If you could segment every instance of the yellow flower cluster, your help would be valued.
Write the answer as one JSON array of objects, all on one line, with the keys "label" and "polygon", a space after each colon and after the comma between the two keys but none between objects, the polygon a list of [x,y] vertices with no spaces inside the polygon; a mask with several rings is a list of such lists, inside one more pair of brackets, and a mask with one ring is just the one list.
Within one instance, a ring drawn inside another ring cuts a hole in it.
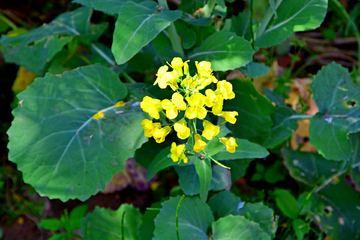
[{"label": "yellow flower cluster", "polygon": [[[143,111],[147,113],[154,119],[160,119],[160,112],[174,123],[162,126],[161,122],[153,122],[152,120],[144,119],[141,124],[144,129],[144,135],[148,137],[153,137],[157,143],[163,142],[173,127],[179,139],[184,140],[192,136],[192,150],[197,153],[201,152],[207,144],[202,138],[209,140],[213,139],[220,132],[220,127],[213,124],[207,120],[203,120],[203,130],[201,136],[196,128],[195,119],[205,119],[209,111],[216,116],[222,117],[228,122],[234,124],[238,115],[237,111],[223,111],[223,104],[224,100],[233,99],[235,95],[232,88],[232,84],[225,80],[219,81],[214,77],[210,62],[204,61],[194,63],[198,71],[193,77],[189,73],[189,68],[188,61],[183,62],[181,58],[175,57],[170,64],[162,66],[158,69],[154,85],[158,85],[162,90],[169,86],[174,92],[171,99],[158,100],[145,95],[140,105]],[[174,162],[181,161],[187,162],[186,152],[187,153],[185,144],[177,145],[174,141],[171,146],[171,157]],[[218,140],[226,146],[227,151],[234,153],[237,146],[234,138],[227,139],[223,137]],[[200,92],[212,83],[216,84],[217,88],[213,90],[209,88],[205,90],[204,94]],[[184,117],[177,121],[175,120],[178,116],[180,111],[185,111]],[[169,71],[169,65],[173,70]]]}]

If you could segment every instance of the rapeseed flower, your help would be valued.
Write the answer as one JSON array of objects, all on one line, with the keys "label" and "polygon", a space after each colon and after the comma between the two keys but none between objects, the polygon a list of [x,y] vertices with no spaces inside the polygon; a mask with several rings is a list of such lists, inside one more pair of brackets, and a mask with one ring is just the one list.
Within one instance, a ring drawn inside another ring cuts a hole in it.
[{"label": "rapeseed flower", "polygon": [[144,135],[147,137],[151,137],[153,136],[153,132],[157,129],[160,129],[161,127],[161,123],[155,122],[157,123],[153,123],[153,121],[146,119],[144,119],[141,123],[142,128],[143,126],[144,131]]},{"label": "rapeseed flower", "polygon": [[236,144],[236,140],[232,137],[231,137],[228,139],[224,137],[221,137],[220,140],[220,142],[224,144],[226,146],[226,150],[231,153],[233,153],[237,150],[235,148],[239,146]]},{"label": "rapeseed flower", "polygon": [[203,123],[204,131],[203,129],[202,136],[204,137],[208,140],[210,140],[218,134],[219,134],[220,130],[220,127],[212,124],[212,123],[206,120],[204,120]]},{"label": "rapeseed flower", "polygon": [[206,117],[207,113],[207,112],[204,106],[205,102],[205,97],[203,94],[199,93],[195,93],[186,99],[189,105],[185,112],[185,116],[189,119],[195,119],[193,118],[203,119]]},{"label": "rapeseed flower", "polygon": [[177,133],[178,138],[183,139],[183,140],[189,137],[190,135],[190,129],[191,128],[187,127],[187,123],[185,119],[181,119],[181,120],[174,124],[174,129]]},{"label": "rapeseed flower", "polygon": [[144,112],[145,112],[149,113],[150,117],[157,119],[161,118],[160,117],[159,113],[162,109],[162,106],[160,100],[151,98],[152,97],[146,96],[145,96],[140,104],[140,106]]},{"label": "rapeseed flower", "polygon": [[195,141],[193,149],[195,152],[199,152],[203,150],[207,144],[202,140],[200,135],[199,134],[195,134],[194,137]]},{"label": "rapeseed flower", "polygon": [[185,164],[186,163],[188,162],[188,159],[185,154],[185,145],[183,144],[177,146],[175,142],[173,142],[171,146],[170,153],[171,151],[171,160],[172,158],[173,162],[177,162],[183,160]]},{"label": "rapeseed flower", "polygon": [[176,92],[172,95],[172,97],[171,101],[167,99],[162,100],[161,104],[162,104],[163,109],[167,110],[166,111],[166,117],[170,119],[173,119],[177,117],[179,111],[182,110],[186,110],[186,104],[182,95]]},{"label": "rapeseed flower", "polygon": [[165,141],[165,137],[170,133],[171,129],[169,126],[166,126],[162,128],[158,128],[154,130],[153,135],[154,138],[157,143],[161,143]]}]

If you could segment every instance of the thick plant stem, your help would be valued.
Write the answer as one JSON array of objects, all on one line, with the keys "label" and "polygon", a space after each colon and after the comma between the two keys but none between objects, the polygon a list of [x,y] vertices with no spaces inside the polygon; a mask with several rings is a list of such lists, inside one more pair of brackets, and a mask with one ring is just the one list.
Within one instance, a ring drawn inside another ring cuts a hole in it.
[{"label": "thick plant stem", "polygon": [[[265,30],[268,25],[274,14],[274,12],[271,7],[270,4],[269,6],[266,13],[265,14],[255,34],[255,38],[257,38],[263,34]],[[275,4],[275,9],[277,9],[281,3],[283,1],[281,0],[277,0]]]},{"label": "thick plant stem", "polygon": [[1,13],[0,14],[0,20],[1,20],[14,30],[17,29],[17,26],[7,18]]},{"label": "thick plant stem", "polygon": [[253,23],[253,0],[250,0],[250,13],[251,11],[250,18],[250,24],[251,40],[252,38],[251,44],[254,50],[255,48],[255,38],[253,28],[252,29]]},{"label": "thick plant stem", "polygon": [[[174,50],[178,53],[183,60],[185,60],[186,57],[180,42],[179,39],[174,23],[171,23],[169,27],[168,26],[167,31],[169,35],[170,41]],[[168,3],[167,5],[167,0],[159,0],[159,5],[165,10],[169,10]]]},{"label": "thick plant stem", "polygon": [[216,0],[208,0],[207,4],[206,4],[202,10],[202,13],[204,17],[210,17],[216,2],[214,1]]}]

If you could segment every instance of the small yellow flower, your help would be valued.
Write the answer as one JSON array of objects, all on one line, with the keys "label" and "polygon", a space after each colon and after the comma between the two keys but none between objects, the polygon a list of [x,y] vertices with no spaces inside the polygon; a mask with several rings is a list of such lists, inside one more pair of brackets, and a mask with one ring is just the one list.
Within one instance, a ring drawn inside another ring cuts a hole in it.
[{"label": "small yellow flower", "polygon": [[202,140],[200,135],[199,134],[195,134],[194,139],[195,137],[195,143],[193,149],[195,152],[199,152],[203,150],[207,144]]},{"label": "small yellow flower", "polygon": [[201,61],[199,64],[196,60],[195,62],[195,66],[196,64],[197,71],[200,77],[210,77],[212,73],[213,70],[211,68],[211,63],[207,61]]},{"label": "small yellow flower", "polygon": [[99,120],[103,118],[105,116],[103,112],[101,111],[97,112],[95,115],[94,113],[93,119]]},{"label": "small yellow flower", "polygon": [[158,84],[160,88],[165,89],[167,85],[166,82],[165,78],[164,77],[165,73],[167,73],[168,67],[169,66],[163,65],[165,66],[161,66],[158,70],[156,75],[157,77],[153,85],[154,85]]},{"label": "small yellow flower", "polygon": [[159,113],[162,109],[162,108],[160,100],[151,98],[152,97],[146,96],[145,96],[140,104],[140,106],[144,112],[145,112],[149,113],[150,117],[157,119],[161,118],[160,117]]},{"label": "small yellow flower", "polygon": [[153,123],[153,121],[146,119],[144,119],[141,123],[142,128],[143,126],[144,131],[144,135],[147,137],[151,137],[153,136],[153,132],[157,129],[160,129],[161,127],[161,123],[155,122],[157,123]]},{"label": "small yellow flower", "polygon": [[205,101],[206,106],[208,107],[212,107],[212,111],[214,115],[218,115],[221,114],[223,106],[223,100],[224,100],[221,94],[215,94],[214,90],[208,89],[205,92],[206,96]]},{"label": "small yellow flower", "polygon": [[222,111],[224,112],[220,112],[222,113],[217,116],[219,116],[224,117],[226,121],[232,124],[236,124],[235,123],[237,119],[236,120],[236,116],[238,116],[238,112],[234,111]]},{"label": "small yellow flower", "polygon": [[217,82],[217,88],[215,92],[217,93],[221,93],[223,96],[225,100],[232,99],[236,96],[235,95],[233,91],[233,88],[231,83],[225,80],[224,80]]},{"label": "small yellow flower", "polygon": [[189,74],[189,66],[187,62],[188,62],[187,60],[184,64],[183,69],[184,67],[184,74],[187,75]]},{"label": "small yellow flower", "polygon": [[239,146],[236,144],[236,140],[232,137],[231,137],[228,139],[224,137],[221,137],[220,140],[220,142],[224,144],[226,146],[226,150],[231,153],[233,153],[237,150],[235,148]]},{"label": "small yellow flower", "polygon": [[181,119],[181,120],[174,124],[174,129],[177,133],[178,138],[183,139],[185,139],[189,137],[190,135],[190,128],[187,127],[187,123],[185,119]]},{"label": "small yellow flower", "polygon": [[165,109],[167,118],[172,119],[176,118],[180,110],[186,110],[186,104],[182,95],[176,92],[172,95],[172,97],[171,101],[167,99],[162,100],[161,104],[162,104],[163,109]]},{"label": "small yellow flower", "polygon": [[220,127],[212,124],[212,123],[206,120],[204,120],[203,123],[204,130],[203,131],[202,136],[206,138],[208,140],[210,140],[218,134],[219,134],[220,130]]},{"label": "small yellow flower", "polygon": [[125,105],[126,104],[122,101],[118,101],[115,105],[115,107],[124,107]]},{"label": "small yellow flower", "polygon": [[170,153],[171,151],[171,157],[173,161],[173,162],[177,162],[183,160],[185,164],[186,162],[187,164],[188,160],[185,154],[185,145],[183,144],[176,146],[176,144],[174,141],[171,146]]},{"label": "small yellow flower", "polygon": [[167,64],[173,68],[175,77],[178,78],[183,76],[183,73],[182,68],[185,64],[185,63],[189,61],[189,60],[184,63],[180,57],[175,57],[171,62],[171,63],[170,65],[167,61]]},{"label": "small yellow flower", "polygon": [[161,143],[165,141],[165,137],[170,133],[171,129],[169,126],[166,126],[162,128],[158,128],[154,130],[153,135],[154,138],[157,143]]},{"label": "small yellow flower", "polygon": [[199,93],[195,93],[186,99],[190,107],[187,108],[185,112],[185,116],[189,119],[200,118],[198,119],[203,119],[206,117],[207,113],[206,109],[204,107],[205,101],[205,97],[203,94]]}]

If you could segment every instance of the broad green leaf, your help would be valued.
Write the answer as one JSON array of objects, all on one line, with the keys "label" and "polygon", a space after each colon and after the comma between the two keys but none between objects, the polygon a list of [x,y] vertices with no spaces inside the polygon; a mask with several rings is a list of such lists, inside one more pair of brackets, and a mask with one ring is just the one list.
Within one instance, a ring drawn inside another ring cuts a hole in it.
[{"label": "broad green leaf", "polygon": [[259,145],[248,141],[249,140],[235,138],[238,147],[236,147],[236,151],[233,153],[228,152],[225,148],[219,152],[213,156],[212,156],[215,160],[219,161],[226,160],[234,160],[252,158],[263,158],[270,154],[269,153],[266,149]]},{"label": "broad green leaf", "polygon": [[347,183],[347,181],[344,175],[339,177],[339,183],[331,184],[319,192],[312,195],[313,205],[312,212],[318,217],[314,219],[325,232],[334,240],[349,239],[357,239],[360,227],[360,219],[359,208],[360,204],[359,193],[352,189]]},{"label": "broad green leaf", "polygon": [[214,182],[214,186],[213,191],[218,191],[226,189],[230,189],[232,183],[231,180],[231,175],[229,170],[219,165],[217,165],[212,168],[212,181]]},{"label": "broad green leaf", "polygon": [[236,16],[234,14],[231,18],[231,31],[235,32],[237,34],[236,35],[244,37],[245,39],[249,41],[252,39],[251,32],[251,27],[250,23],[251,13],[249,10],[245,10],[241,12]]},{"label": "broad green leaf", "polygon": [[278,16],[271,22],[267,27],[261,36],[256,36],[255,46],[257,47],[264,48],[272,46],[277,44],[285,40],[287,36],[294,32],[303,31],[314,29],[320,26],[324,19],[327,12],[327,0],[313,0],[293,1],[289,1],[283,0],[277,10],[276,12]]},{"label": "broad green leaf", "polygon": [[275,109],[271,116],[273,123],[273,124],[270,130],[270,135],[268,140],[264,144],[266,147],[271,149],[275,147],[283,142],[292,136],[293,132],[297,129],[298,125],[298,120],[289,118],[297,112],[294,111],[290,108],[286,106],[287,107],[279,107]]},{"label": "broad green leaf", "polygon": [[269,100],[257,91],[253,83],[250,80],[236,79],[231,81],[235,95],[235,99],[224,101],[224,109],[228,111],[237,111],[239,115],[235,124],[227,124],[227,126],[237,138],[247,139],[253,142],[261,144],[266,139],[267,139],[270,133],[270,129],[273,123],[271,119],[271,114],[275,109]]},{"label": "broad green leaf", "polygon": [[108,209],[96,207],[94,211],[88,214],[82,219],[81,224],[81,229],[80,229],[84,239],[91,240],[107,239],[108,240],[135,240],[139,239],[138,234],[142,220],[142,216],[139,209],[135,208],[131,205],[127,204],[122,204],[119,209],[115,211]]},{"label": "broad green leaf", "polygon": [[2,45],[2,52],[6,61],[23,66],[29,71],[36,73],[38,75],[43,75],[52,58],[65,47],[64,46],[74,38],[79,38],[79,40],[88,42],[91,38],[91,26],[89,22],[91,14],[91,9],[86,7],[82,7],[71,12],[67,12],[60,15],[50,23],[42,26],[24,34],[14,37],[3,35],[0,40],[0,44]]},{"label": "broad green leaf", "polygon": [[250,220],[254,222],[259,223],[260,228],[262,228],[267,234],[273,238],[275,237],[275,233],[277,229],[277,217],[274,216],[274,211],[270,208],[266,206],[261,202],[257,202],[259,203],[246,203],[245,206],[238,211],[237,215],[241,215]]},{"label": "broad green leaf", "polygon": [[[181,166],[175,166],[175,169],[179,177],[178,181],[181,188],[184,193],[185,194],[191,196],[196,195],[200,193],[200,181],[194,165],[187,165],[189,166],[185,166],[179,167]],[[209,191],[213,189],[214,187],[214,179],[211,179],[210,186],[208,190]],[[213,177],[215,175],[211,174],[212,178]]]},{"label": "broad green leaf", "polygon": [[[100,0],[102,1],[96,0],[73,0],[73,2],[77,3],[90,7],[94,8],[96,10],[101,11],[108,14],[112,15],[116,15],[119,11],[121,7],[127,0]],[[139,1],[134,1],[137,2]]]},{"label": "broad green leaf", "polygon": [[276,189],[274,192],[276,204],[285,216],[293,219],[297,218],[298,214],[299,214],[299,210],[297,202],[295,198],[288,190],[282,189]]},{"label": "broad green leaf", "polygon": [[275,0],[269,0],[269,2],[270,6],[276,17],[277,18],[278,17],[276,11],[276,7]]},{"label": "broad green leaf", "polygon": [[212,239],[215,240],[247,240],[251,239],[264,240],[271,240],[270,236],[266,233],[260,228],[259,224],[244,218],[241,216],[236,216],[230,215],[220,219],[212,224],[213,234]]},{"label": "broad green leaf", "polygon": [[239,159],[241,160],[236,160],[222,161],[221,163],[228,167],[230,167],[231,177],[231,181],[234,182],[240,178],[241,177],[245,176],[246,172],[246,170],[253,159]]},{"label": "broad green leaf", "polygon": [[188,23],[193,25],[207,27],[205,26],[210,26],[212,24],[213,20],[212,18],[206,18],[202,17],[200,18],[196,18],[190,14],[185,13],[185,14],[181,16],[181,20],[182,20]]},{"label": "broad green leaf", "polygon": [[[228,191],[223,191],[221,192],[216,194],[212,196],[208,202],[208,204],[210,207],[213,213],[216,220],[231,214],[234,215],[239,215],[239,210],[244,207],[245,202],[242,202],[240,198],[236,196],[232,193]],[[218,204],[220,203],[227,203],[225,204]]]},{"label": "broad green leaf", "polygon": [[208,194],[210,187],[211,180],[212,176],[212,172],[211,163],[210,159],[206,158],[202,159],[197,158],[195,162],[195,167],[198,177],[199,175],[200,187],[200,197],[203,202],[206,202]]},{"label": "broad green leaf", "polygon": [[[178,220],[179,230],[179,235],[180,239],[189,239],[208,240],[207,231],[214,219],[213,215],[208,205],[200,200],[198,197],[185,197],[181,203],[179,210]],[[155,219],[155,227],[154,236],[153,240],[177,240],[176,231],[176,216],[176,211],[180,200],[180,196],[178,196],[162,203],[162,208],[159,213]]]},{"label": "broad green leaf", "polygon": [[[66,72],[62,75],[47,75],[43,78],[38,78],[24,91],[19,94],[20,104],[13,112],[14,120],[8,132],[9,138],[9,159],[17,164],[19,170],[23,172],[23,177],[25,182],[32,185],[39,194],[51,198],[58,198],[64,201],[71,199],[78,198],[83,201],[99,191],[104,190],[106,183],[112,179],[113,174],[122,171],[124,162],[133,155],[135,151],[147,139],[143,135],[141,124],[142,119],[146,117],[139,107],[129,105],[130,111],[123,108],[114,108],[115,103],[124,98],[127,93],[125,85],[120,82],[118,76],[111,70],[100,65],[91,65]],[[92,117],[100,110],[106,115],[99,120]]]},{"label": "broad green leaf", "polygon": [[128,1],[122,5],[119,12],[119,16],[115,24],[114,36],[112,46],[112,51],[118,64],[122,64],[126,62],[136,54],[140,50],[158,35],[162,31],[181,16],[182,12],[178,10],[172,11],[169,10],[157,11],[156,3],[151,1],[145,1],[140,4],[130,1]]},{"label": "broad green leaf", "polygon": [[224,3],[224,6],[216,5],[213,10],[213,14],[215,15],[219,15],[220,16],[224,19],[226,18],[227,12],[227,8]]},{"label": "broad green leaf", "polygon": [[250,43],[242,37],[237,36],[233,33],[229,32],[216,32],[204,40],[199,47],[194,49],[193,53],[188,56],[192,61],[201,61],[205,60],[211,62],[212,69],[216,71],[225,71],[234,69],[242,66],[250,62],[254,53],[254,51]]},{"label": "broad green leaf", "polygon": [[[352,189],[348,183],[348,178],[344,176],[347,170],[350,166],[349,162],[342,166],[343,162],[334,161],[330,161],[315,153],[300,152],[292,151],[288,149],[284,149],[282,154],[286,157],[284,162],[287,166],[292,177],[312,187],[319,186],[311,196],[310,200],[312,204],[311,212],[318,216],[314,220],[320,225],[324,232],[326,232],[334,239],[354,239],[357,231],[360,227],[360,216],[358,213],[358,206],[360,206],[359,193]],[[350,134],[353,145],[357,150],[359,144],[358,139],[360,134]],[[356,169],[359,165],[359,151],[355,155],[354,164],[351,168]],[[345,169],[341,171],[342,167]]]},{"label": "broad green leaf", "polygon": [[330,178],[334,174],[334,170],[339,169],[343,163],[335,161],[330,161],[324,158],[320,155],[315,153],[296,151],[293,151],[285,147],[282,151],[284,158],[284,163],[287,167],[290,173],[290,175],[298,181],[302,182],[312,187],[316,186],[316,185],[321,183],[326,178]]},{"label": "broad green leaf", "polygon": [[349,160],[354,149],[352,149],[348,134],[354,132],[360,131],[358,127],[360,123],[360,90],[353,82],[347,69],[333,62],[320,70],[314,78],[312,86],[313,97],[321,113],[317,113],[311,120],[309,129],[310,135],[310,143],[315,146],[319,153],[329,160]]},{"label": "broad green leaf", "polygon": [[250,78],[252,79],[253,78],[259,77],[265,75],[269,72],[269,68],[265,66],[262,64],[255,62],[251,62],[243,66],[238,69],[245,74]]},{"label": "broad green leaf", "polygon": [[142,218],[142,222],[140,227],[139,230],[138,237],[139,235],[139,240],[150,240],[152,239],[154,235],[153,234],[155,228],[155,224],[154,220],[156,217],[160,212],[161,206],[160,202],[156,202],[151,205],[151,208],[153,209],[147,209],[144,214]]}]

